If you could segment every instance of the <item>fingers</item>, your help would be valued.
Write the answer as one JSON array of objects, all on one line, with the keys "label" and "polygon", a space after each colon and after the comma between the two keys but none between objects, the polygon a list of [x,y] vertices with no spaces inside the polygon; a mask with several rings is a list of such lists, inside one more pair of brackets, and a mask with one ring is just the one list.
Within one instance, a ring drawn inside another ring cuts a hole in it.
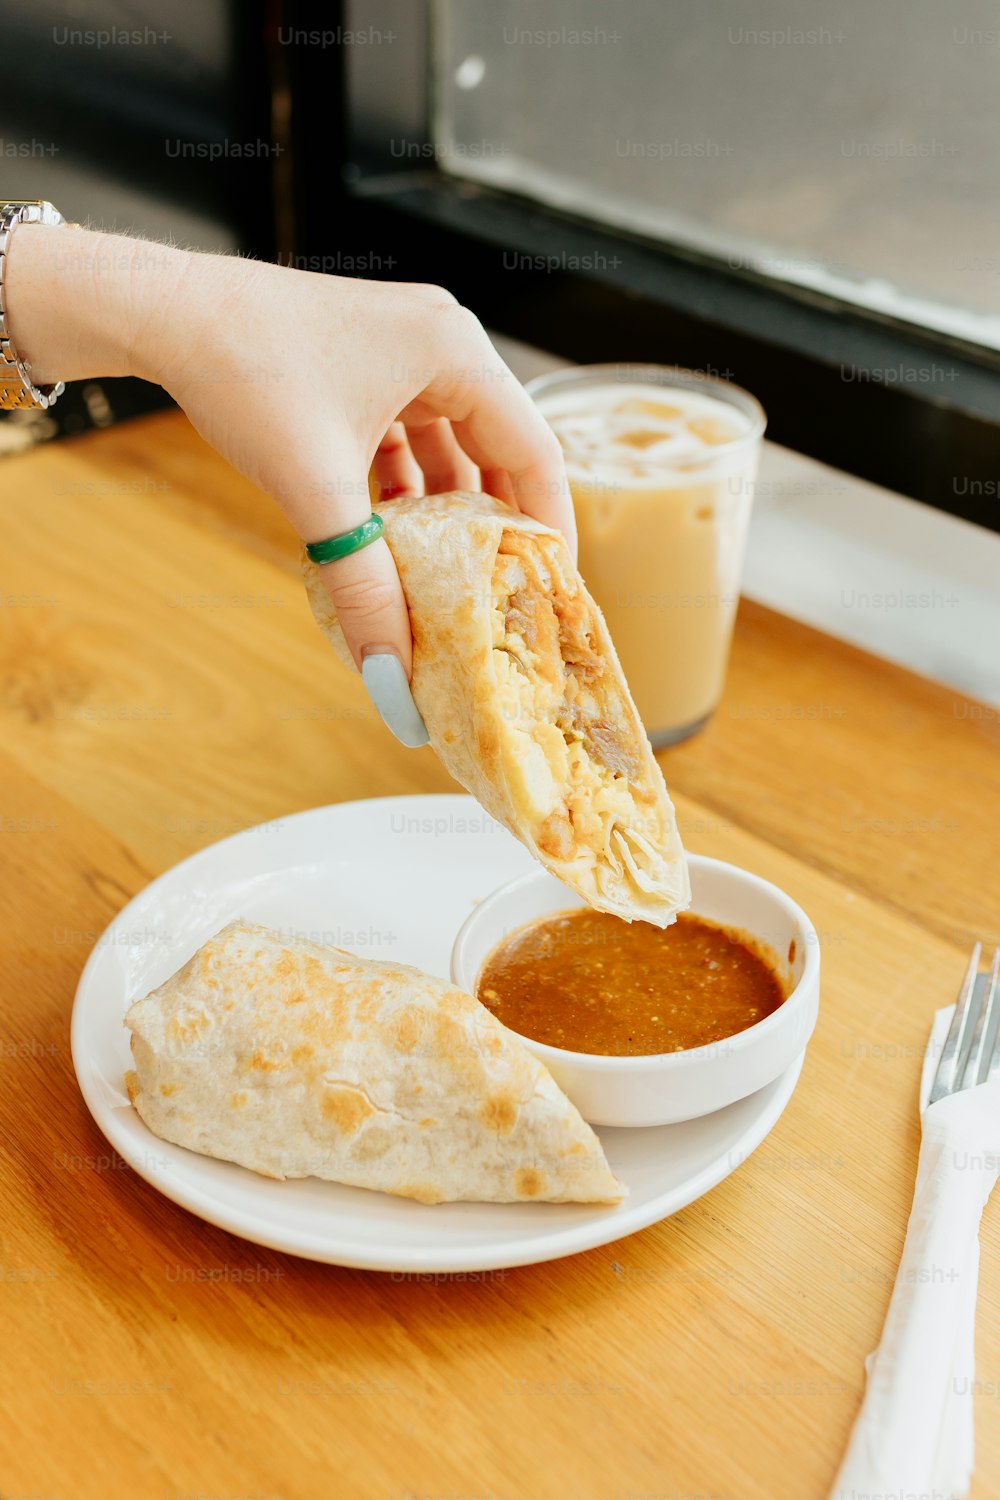
[{"label": "fingers", "polygon": [[380,501],[401,495],[435,494],[455,490],[480,491],[479,471],[459,445],[447,420],[435,418],[407,426],[400,421],[393,422],[378,448],[373,461],[372,471],[378,487]]},{"label": "fingers", "polygon": [[421,394],[421,401],[450,419],[454,436],[465,453],[485,475],[501,471],[509,475],[514,500],[522,511],[564,533],[574,559],[576,555],[576,528],[573,507],[560,444],[528,395],[493,348],[477,320],[463,307],[436,309],[433,337],[442,349],[441,372]]},{"label": "fingers", "polygon": [[527,406],[507,392],[502,400],[500,391],[477,393],[478,403],[464,421],[453,422],[454,434],[465,451],[486,473],[500,469],[506,474],[514,501],[521,511],[564,534],[575,561],[577,550],[577,532],[571,497],[560,444],[521,387],[517,387]]},{"label": "fingers", "polygon": [[509,475],[505,470],[497,469],[488,469],[483,471],[481,481],[484,492],[516,508],[517,507],[513,485]]},{"label": "fingers", "polygon": [[[408,614],[396,567],[384,538],[380,539],[346,557],[319,566],[319,574],[335,608],[351,655],[360,670],[365,655],[376,648],[392,651],[402,663],[408,679],[411,671],[411,639]],[[314,453],[298,450],[299,466],[282,472],[280,482],[271,488],[305,543],[319,542],[352,530],[371,516],[368,485],[361,456],[352,452],[346,440]]]},{"label": "fingers", "polygon": [[411,695],[408,679],[411,671],[411,638],[407,611],[395,565],[384,538],[356,553],[320,567],[321,576],[335,609],[346,640],[375,707],[389,730],[406,746],[415,747],[428,743],[427,731]]},{"label": "fingers", "polygon": [[360,670],[366,655],[377,650],[393,652],[399,659],[408,678],[412,667],[409,619],[396,567],[383,538],[356,553],[320,567],[321,578],[334,606],[348,646],[355,662]]},{"label": "fingers", "polygon": [[[318,567],[320,578],[334,608],[346,642],[376,708],[388,728],[408,747],[427,743],[427,732],[410,692],[409,681],[412,669],[412,644],[408,612],[396,566],[383,537],[351,554]],[[332,452],[322,460],[323,469],[338,475],[336,479],[299,484],[284,507],[306,543],[325,540],[352,530],[370,516],[367,480],[350,476],[364,471],[357,463],[345,464]]]},{"label": "fingers", "polygon": [[423,477],[408,440],[406,430],[401,422],[394,421],[378,446],[372,465],[374,476],[379,487],[379,499],[388,499],[401,494],[423,494]]},{"label": "fingers", "polygon": [[428,423],[408,426],[406,429],[412,454],[423,473],[426,494],[437,494],[455,490],[479,492],[480,478],[476,466],[460,447],[447,420],[438,419]]}]

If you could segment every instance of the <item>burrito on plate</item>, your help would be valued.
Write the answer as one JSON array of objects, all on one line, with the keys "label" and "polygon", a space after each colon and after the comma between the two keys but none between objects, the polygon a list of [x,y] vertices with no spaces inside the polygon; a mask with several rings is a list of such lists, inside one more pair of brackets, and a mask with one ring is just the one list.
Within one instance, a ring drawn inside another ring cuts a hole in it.
[{"label": "burrito on plate", "polygon": [[[397,499],[376,506],[406,594],[414,642],[412,690],[433,746],[448,771],[528,847],[539,861],[598,910],[666,927],[691,900],[687,867],[663,779],[628,689],[602,614],[584,586],[561,535],[486,495],[455,494]],[[313,613],[344,662],[352,661],[317,566],[306,560],[306,584]]]},{"label": "burrito on plate", "polygon": [[411,967],[356,957],[344,951],[238,920],[207,941],[178,972],[127,1011],[135,1069],[125,1076],[129,1098],[148,1127],[165,1140],[278,1179],[316,1177],[433,1203],[458,1200],[615,1203],[625,1194],[595,1135],[538,1060],[476,999]]}]

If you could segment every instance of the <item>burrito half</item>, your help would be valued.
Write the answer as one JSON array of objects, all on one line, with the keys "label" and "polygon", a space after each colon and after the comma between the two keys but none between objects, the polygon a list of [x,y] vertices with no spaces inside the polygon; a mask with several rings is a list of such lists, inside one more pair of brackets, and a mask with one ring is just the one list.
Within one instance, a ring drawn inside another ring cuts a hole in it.
[{"label": "burrito half", "polygon": [[243,922],[234,922],[210,939],[175,975],[127,1011],[135,1069],[125,1076],[129,1097],[149,1129],[165,1140],[277,1179],[315,1177],[434,1203],[457,1200],[614,1203],[624,1195],[596,1136],[538,1060],[474,998],[412,967],[371,960]]},{"label": "burrito half", "polygon": [[[666,927],[691,900],[687,868],[663,779],[629,692],[602,614],[587,591],[559,534],[485,495],[454,494],[396,499],[377,506],[407,599],[414,642],[412,690],[435,750],[449,772],[526,845],[541,863],[597,909]],[[352,661],[317,567],[305,562],[306,584],[313,613],[344,662]]]}]

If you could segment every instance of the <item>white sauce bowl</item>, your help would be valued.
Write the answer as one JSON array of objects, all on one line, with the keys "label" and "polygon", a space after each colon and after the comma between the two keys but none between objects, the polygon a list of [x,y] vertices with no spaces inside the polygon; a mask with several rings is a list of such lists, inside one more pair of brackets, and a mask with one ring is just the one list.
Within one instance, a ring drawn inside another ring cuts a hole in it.
[{"label": "white sauce bowl", "polygon": [[[773,1082],[802,1053],[811,1035],[818,1015],[820,958],[817,932],[802,909],[775,885],[733,865],[705,856],[689,855],[693,913],[752,936],[787,988],[787,998],[776,1011],[735,1035],[703,1046],[663,1054],[608,1056],[570,1051],[522,1037],[527,1048],[540,1059],[588,1122],[608,1126],[654,1126],[692,1119],[719,1110]],[[541,867],[499,888],[479,904],[460,929],[452,951],[451,974],[456,985],[473,995],[485,960],[500,941],[525,924],[586,903]]]}]

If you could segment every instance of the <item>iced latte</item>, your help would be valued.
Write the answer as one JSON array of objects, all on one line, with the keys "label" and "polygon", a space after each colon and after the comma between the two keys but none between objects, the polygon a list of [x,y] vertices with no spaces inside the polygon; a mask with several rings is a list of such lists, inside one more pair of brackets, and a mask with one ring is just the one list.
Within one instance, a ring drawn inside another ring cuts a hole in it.
[{"label": "iced latte", "polygon": [[675,743],[703,726],[721,697],[734,619],[764,415],[757,401],[737,387],[689,372],[654,366],[591,366],[557,373],[532,382],[529,389],[564,448],[580,531],[580,571],[606,616],[635,700],[654,747]]}]

